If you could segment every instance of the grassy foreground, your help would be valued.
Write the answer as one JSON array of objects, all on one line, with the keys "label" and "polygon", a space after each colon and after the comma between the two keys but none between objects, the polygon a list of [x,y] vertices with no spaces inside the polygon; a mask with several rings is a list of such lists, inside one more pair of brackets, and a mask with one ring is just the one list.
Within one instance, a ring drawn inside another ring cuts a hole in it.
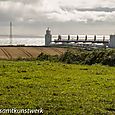
[{"label": "grassy foreground", "polygon": [[104,66],[98,65],[91,65],[93,66],[84,65],[66,64],[49,62],[45,61],[44,62],[36,61],[0,61],[0,109],[5,108],[25,108],[38,109],[43,108],[44,112],[45,115],[74,115],[78,114],[78,115],[82,114],[86,115],[99,114],[105,114],[110,115],[115,114],[115,67]]}]

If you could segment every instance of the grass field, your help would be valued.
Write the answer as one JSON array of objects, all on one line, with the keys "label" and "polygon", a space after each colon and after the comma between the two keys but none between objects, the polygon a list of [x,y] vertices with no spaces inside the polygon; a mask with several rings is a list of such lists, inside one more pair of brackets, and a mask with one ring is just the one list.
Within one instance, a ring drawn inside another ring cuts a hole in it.
[{"label": "grass field", "polygon": [[80,65],[70,64],[56,63],[44,61],[0,61],[0,109],[7,108],[20,108],[25,108],[38,109],[43,108],[44,112],[45,115],[83,115],[81,114],[88,115],[98,114],[100,115],[104,114],[109,115],[114,115],[115,113],[115,67],[104,66],[98,65],[94,65],[90,66],[86,65]]}]

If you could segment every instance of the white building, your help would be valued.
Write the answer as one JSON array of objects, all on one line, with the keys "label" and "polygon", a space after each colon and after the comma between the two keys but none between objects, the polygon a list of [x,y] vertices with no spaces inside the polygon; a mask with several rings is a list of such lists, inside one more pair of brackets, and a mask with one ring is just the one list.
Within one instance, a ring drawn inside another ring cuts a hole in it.
[{"label": "white building", "polygon": [[114,48],[115,48],[115,35],[110,35],[110,40],[109,47]]},{"label": "white building", "polygon": [[51,31],[49,28],[47,28],[45,36],[45,46],[49,46],[51,42],[52,38]]}]

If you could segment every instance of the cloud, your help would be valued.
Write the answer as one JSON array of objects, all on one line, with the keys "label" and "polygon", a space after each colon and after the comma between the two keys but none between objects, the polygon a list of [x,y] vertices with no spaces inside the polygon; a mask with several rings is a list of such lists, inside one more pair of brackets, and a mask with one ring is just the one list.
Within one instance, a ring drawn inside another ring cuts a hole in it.
[{"label": "cloud", "polygon": [[44,11],[46,11],[46,16],[47,14],[48,19],[52,19],[53,20],[65,22],[66,21],[75,21],[79,22],[81,21],[87,23],[89,21],[95,22],[96,21],[114,21],[115,15],[114,10],[115,12],[115,1],[113,0],[94,0],[96,1],[89,0],[85,1],[87,0],[71,0],[71,3],[70,0],[58,0],[56,1],[50,0],[51,4],[50,2],[49,5],[47,0],[43,1],[47,3],[44,4]]},{"label": "cloud", "polygon": [[0,19],[6,21],[4,20],[8,21],[6,20],[19,21],[24,21],[31,22],[38,19],[40,15],[41,17],[42,18],[41,14],[42,16],[42,13],[40,11],[39,12],[37,7],[41,6],[40,5],[40,1],[36,0],[32,0],[34,1],[32,4],[30,0],[27,0],[26,2],[23,0],[17,1],[19,0],[15,0],[9,1],[11,0],[4,0],[6,1],[1,1],[0,4]]},{"label": "cloud", "polygon": [[115,15],[115,1],[113,0],[94,0],[96,1],[90,0],[50,0],[0,0],[0,20],[2,21],[6,21],[11,20],[21,22],[32,23],[40,21],[44,22],[45,21],[50,21],[65,22],[72,21],[79,22],[83,22],[87,23],[91,21],[91,22],[102,21],[106,21],[108,22],[113,21],[114,23]]}]

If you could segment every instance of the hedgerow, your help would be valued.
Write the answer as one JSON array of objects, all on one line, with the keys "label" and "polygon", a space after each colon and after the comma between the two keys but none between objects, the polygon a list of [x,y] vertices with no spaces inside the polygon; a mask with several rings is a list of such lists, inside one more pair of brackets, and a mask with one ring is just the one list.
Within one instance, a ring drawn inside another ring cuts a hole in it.
[{"label": "hedgerow", "polygon": [[84,50],[68,50],[63,54],[59,56],[58,55],[54,56],[49,55],[42,53],[37,57],[37,60],[42,60],[40,61],[46,60],[59,62],[63,62],[69,64],[88,64],[86,65],[99,64],[113,66],[115,66],[115,50],[109,49],[97,49],[95,50],[90,51]]}]

